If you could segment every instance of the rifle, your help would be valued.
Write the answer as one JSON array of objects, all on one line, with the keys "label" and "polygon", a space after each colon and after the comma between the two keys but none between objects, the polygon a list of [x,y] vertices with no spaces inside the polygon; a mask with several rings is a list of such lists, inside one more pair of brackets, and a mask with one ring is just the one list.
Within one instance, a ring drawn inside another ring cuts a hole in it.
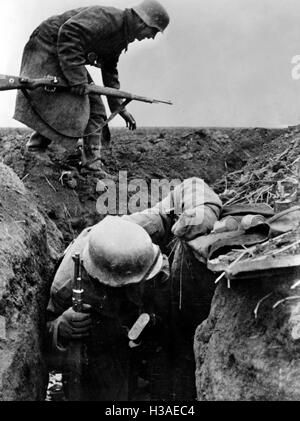
[{"label": "rifle", "polygon": [[[28,101],[34,113],[48,126],[49,125],[33,103],[27,91],[34,90],[38,88],[44,88],[45,91],[49,93],[53,93],[57,91],[68,91],[71,87],[66,83],[57,77],[49,75],[43,78],[36,78],[19,77],[8,75],[4,75],[0,74],[0,91],[13,90],[21,89]],[[87,86],[87,93],[94,93],[110,97],[125,99],[109,117],[109,118],[98,127],[95,133],[100,133],[102,129],[112,121],[117,115],[121,113],[132,100],[148,103],[173,105],[172,102],[159,100],[142,96],[135,95],[118,89],[99,86],[91,84]],[[82,157],[82,164],[85,165],[86,161],[86,157],[84,151],[84,139],[82,139],[80,148]],[[52,130],[54,129],[50,126]]]},{"label": "rifle", "polygon": [[[84,344],[80,341],[71,341],[68,347],[68,352],[69,354],[67,359],[68,363],[68,400],[73,401],[78,401],[82,400],[82,396],[81,381],[83,369],[83,364],[85,357],[85,348]],[[72,294],[72,307],[75,312],[82,312],[83,308],[83,293],[81,273],[81,263],[80,254],[76,253],[73,257],[74,265],[74,274]]]},{"label": "rifle", "polygon": [[83,308],[83,304],[82,300],[83,296],[82,282],[81,273],[81,262],[80,255],[81,254],[77,253],[73,256],[74,266],[74,277],[72,295],[72,302],[73,310],[76,312],[82,312]]},{"label": "rifle", "polygon": [[[36,78],[19,77],[0,74],[0,91],[13,90],[19,89],[32,90],[42,87],[47,92],[55,92],[58,90],[70,90],[71,87],[66,83],[60,79],[54,76],[47,76],[43,78]],[[172,105],[172,102],[168,101],[159,100],[142,96],[136,95],[117,89],[91,84],[87,86],[87,93],[94,93],[110,97],[123,98],[130,102],[134,100],[147,103],[152,103],[156,104],[161,103],[169,105]]]}]

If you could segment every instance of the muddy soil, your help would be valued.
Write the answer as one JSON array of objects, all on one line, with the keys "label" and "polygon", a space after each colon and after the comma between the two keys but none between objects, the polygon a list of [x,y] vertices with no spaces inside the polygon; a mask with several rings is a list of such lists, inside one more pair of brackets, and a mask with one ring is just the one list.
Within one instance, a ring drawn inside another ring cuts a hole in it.
[{"label": "muddy soil", "polygon": [[45,343],[45,319],[49,290],[53,276],[55,263],[59,255],[63,251],[62,236],[56,227],[49,218],[45,218],[38,212],[37,207],[20,180],[10,168],[0,162],[0,310],[0,401],[15,400],[43,400],[47,379],[47,369],[43,355],[43,351]]},{"label": "muddy soil", "polygon": [[299,401],[300,395],[300,367],[299,363],[300,339],[299,321],[300,317],[300,306],[299,291],[294,288],[295,280],[299,279],[300,271],[296,271],[279,276],[271,272],[269,276],[258,277],[248,280],[236,280],[231,282],[231,288],[227,288],[226,280],[218,285],[212,303],[210,315],[196,330],[194,346],[196,359],[196,377],[198,400],[203,401]]}]

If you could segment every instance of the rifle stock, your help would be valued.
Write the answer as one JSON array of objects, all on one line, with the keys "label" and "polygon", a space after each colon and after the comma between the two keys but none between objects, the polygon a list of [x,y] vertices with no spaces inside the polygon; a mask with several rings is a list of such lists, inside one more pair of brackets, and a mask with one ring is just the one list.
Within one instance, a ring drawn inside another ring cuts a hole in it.
[{"label": "rifle stock", "polygon": [[[14,90],[18,89],[22,89],[33,90],[41,87],[50,92],[54,92],[58,89],[59,90],[69,90],[70,86],[58,78],[54,76],[49,76],[42,78],[33,78],[19,77],[7,75],[0,75],[0,91]],[[113,88],[98,86],[99,85],[89,84],[87,90],[88,93],[94,93],[105,96],[109,97],[113,97],[126,99],[149,103],[161,103],[169,105],[172,105],[172,102],[168,101],[164,101],[146,97],[133,94]]]}]

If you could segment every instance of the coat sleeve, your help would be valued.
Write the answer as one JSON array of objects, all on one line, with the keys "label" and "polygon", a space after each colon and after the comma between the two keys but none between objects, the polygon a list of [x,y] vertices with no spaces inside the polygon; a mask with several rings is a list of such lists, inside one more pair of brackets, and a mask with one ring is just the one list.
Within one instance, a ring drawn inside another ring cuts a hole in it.
[{"label": "coat sleeve", "polygon": [[212,230],[214,223],[218,220],[222,207],[222,202],[218,196],[201,178],[193,177],[181,183],[167,196],[155,206],[142,212],[137,213],[124,217],[131,221],[141,225],[149,234],[153,242],[161,246],[168,244],[174,235],[185,240],[190,240],[198,236],[207,234]]},{"label": "coat sleeve", "polygon": [[147,209],[141,212],[134,213],[130,215],[123,216],[123,218],[130,221],[138,224],[144,228],[147,232],[151,238],[153,242],[161,247],[167,244],[170,240],[172,235],[171,230],[173,224],[175,220],[175,216],[173,210],[173,195],[171,192],[169,195],[155,206],[153,208]]},{"label": "coat sleeve", "polygon": [[68,309],[72,304],[72,279],[70,278],[62,279],[60,276],[60,268],[59,268],[52,285],[50,293],[50,297],[47,308],[47,339],[49,360],[54,361],[55,359],[56,363],[50,365],[60,365],[58,364],[63,356],[65,349],[63,345],[59,343],[58,338],[58,329],[60,321],[60,317],[64,311]]},{"label": "coat sleeve", "polygon": [[88,83],[87,71],[85,67],[86,61],[86,54],[97,42],[97,40],[105,39],[108,40],[113,29],[109,20],[102,12],[101,7],[95,6],[85,9],[66,21],[61,27],[58,34],[57,50],[60,65],[63,72],[70,85],[73,86],[84,83]]},{"label": "coat sleeve", "polygon": [[[110,60],[103,63],[102,64],[101,71],[102,69],[102,75],[103,83],[105,87],[109,87],[117,89],[121,89],[120,88],[119,76],[117,66],[119,58],[119,56],[115,56]],[[113,112],[116,110],[123,101],[122,99],[113,97],[108,97],[107,99],[110,110]]]}]

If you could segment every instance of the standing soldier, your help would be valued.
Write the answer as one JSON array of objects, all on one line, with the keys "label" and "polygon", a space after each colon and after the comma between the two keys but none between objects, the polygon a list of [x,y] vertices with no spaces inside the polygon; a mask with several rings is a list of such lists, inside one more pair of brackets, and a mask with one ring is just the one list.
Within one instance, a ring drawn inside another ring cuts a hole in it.
[{"label": "standing soldier", "polygon": [[[93,94],[86,95],[86,86],[94,82],[84,66],[91,65],[101,68],[103,82],[105,87],[120,88],[117,66],[119,57],[123,50],[127,51],[129,43],[155,37],[158,32],[163,32],[169,23],[169,16],[163,6],[156,0],[144,0],[140,5],[123,11],[112,7],[97,6],[77,8],[47,19],[33,32],[24,50],[20,74],[24,77],[37,78],[49,75],[59,77],[71,87],[71,92],[46,92],[41,88],[29,93],[25,91],[18,93],[14,118],[35,130],[27,144],[27,150],[32,151],[46,149],[51,141],[74,140],[84,138],[85,155],[87,159],[86,168],[97,171],[101,169],[101,146],[108,148],[110,141],[110,133],[107,126],[101,127],[107,118],[105,108],[100,96]],[[130,131],[136,129],[136,123],[132,115],[125,109],[120,113]],[[122,100],[110,97],[108,103],[112,112],[118,109]]]}]

